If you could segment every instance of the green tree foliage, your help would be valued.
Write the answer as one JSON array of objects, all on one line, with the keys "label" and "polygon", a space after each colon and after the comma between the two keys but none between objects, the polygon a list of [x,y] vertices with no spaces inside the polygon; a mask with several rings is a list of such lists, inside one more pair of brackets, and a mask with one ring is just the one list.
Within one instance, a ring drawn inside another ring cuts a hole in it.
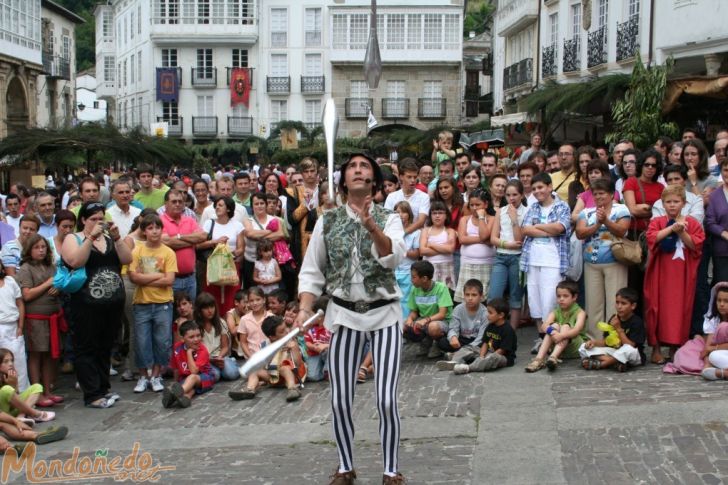
[{"label": "green tree foliage", "polygon": [[612,107],[613,131],[607,134],[606,138],[607,142],[616,142],[622,139],[632,140],[636,146],[642,149],[652,145],[659,136],[669,136],[675,139],[679,133],[677,125],[673,122],[666,122],[662,116],[661,110],[667,87],[667,75],[673,64],[672,59],[668,59],[664,66],[658,66],[644,67],[638,52],[628,89],[623,99],[616,102]]},{"label": "green tree foliage", "polygon": [[469,0],[468,5],[463,24],[463,36],[467,38],[472,30],[476,35],[484,32],[488,25],[492,23],[492,17],[495,10],[495,6],[491,0]]},{"label": "green tree foliage", "polygon": [[54,0],[59,4],[70,11],[82,17],[87,22],[76,26],[75,35],[77,67],[77,71],[81,71],[89,68],[95,65],[95,20],[93,15],[93,11],[97,2],[96,0]]}]

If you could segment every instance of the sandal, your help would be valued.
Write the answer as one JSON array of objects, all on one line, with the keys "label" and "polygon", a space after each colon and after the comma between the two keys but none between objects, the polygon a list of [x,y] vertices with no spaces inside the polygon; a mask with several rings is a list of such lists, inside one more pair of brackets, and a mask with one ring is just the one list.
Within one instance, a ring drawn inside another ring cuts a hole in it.
[{"label": "sandal", "polygon": [[553,371],[557,369],[558,365],[562,362],[561,360],[552,356],[547,359],[546,363],[546,367],[547,367],[549,371]]},{"label": "sandal", "polygon": [[368,375],[368,370],[365,366],[361,366],[359,369],[357,377],[357,383],[362,383],[366,382]]},{"label": "sandal", "polygon": [[106,398],[101,398],[94,401],[86,404],[85,406],[91,408],[100,409],[104,409],[112,407],[114,405],[115,401],[111,400],[107,400]]},{"label": "sandal", "polygon": [[526,366],[525,371],[531,373],[536,372],[544,368],[545,364],[543,360],[538,358],[535,358]]},{"label": "sandal", "polygon": [[28,426],[32,428],[34,425],[36,421],[34,419],[26,417],[19,417],[17,419]]},{"label": "sandal", "polygon": [[64,398],[63,396],[55,395],[51,395],[50,394],[49,399],[53,401],[54,403],[59,404],[64,402]]},{"label": "sandal", "polygon": [[228,396],[234,401],[245,400],[253,399],[256,394],[255,390],[252,390],[247,387],[245,387],[238,391],[232,390],[228,392]]},{"label": "sandal", "polygon": [[37,407],[41,407],[45,408],[52,407],[56,404],[53,400],[49,398],[44,398],[46,399],[40,399],[36,404]]},{"label": "sandal", "polygon": [[[722,369],[718,369],[713,367],[709,367],[702,370],[701,375],[704,379],[708,380],[713,381],[721,379],[725,379],[725,374]],[[718,372],[721,372],[719,377]]]},{"label": "sandal", "polygon": [[597,359],[590,358],[588,359],[583,359],[582,362],[582,367],[586,370],[597,370],[601,369],[602,362],[601,361]]},{"label": "sandal", "polygon": [[46,411],[40,411],[38,415],[32,419],[36,422],[47,422],[52,420],[55,419],[55,414],[54,412]]}]

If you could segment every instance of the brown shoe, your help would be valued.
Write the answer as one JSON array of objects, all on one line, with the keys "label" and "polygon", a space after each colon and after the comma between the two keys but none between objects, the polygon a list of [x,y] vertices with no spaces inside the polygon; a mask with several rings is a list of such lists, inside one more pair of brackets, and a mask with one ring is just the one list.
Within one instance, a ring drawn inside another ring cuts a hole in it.
[{"label": "brown shoe", "polygon": [[403,485],[405,484],[405,480],[404,476],[400,473],[397,473],[396,476],[391,476],[384,474],[382,484],[385,485]]},{"label": "brown shoe", "polygon": [[355,469],[347,472],[338,472],[338,469],[334,474],[329,477],[331,480],[329,485],[354,485],[356,478],[356,474]]}]

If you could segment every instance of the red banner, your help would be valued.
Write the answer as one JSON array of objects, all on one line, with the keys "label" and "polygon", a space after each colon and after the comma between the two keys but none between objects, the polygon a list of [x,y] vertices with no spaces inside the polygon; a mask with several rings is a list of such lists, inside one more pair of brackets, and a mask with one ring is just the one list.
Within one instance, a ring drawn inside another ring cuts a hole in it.
[{"label": "red banner", "polygon": [[249,107],[249,99],[251,87],[251,70],[248,68],[232,68],[231,71],[230,85],[231,95],[231,106],[232,106],[242,103],[247,107]]}]

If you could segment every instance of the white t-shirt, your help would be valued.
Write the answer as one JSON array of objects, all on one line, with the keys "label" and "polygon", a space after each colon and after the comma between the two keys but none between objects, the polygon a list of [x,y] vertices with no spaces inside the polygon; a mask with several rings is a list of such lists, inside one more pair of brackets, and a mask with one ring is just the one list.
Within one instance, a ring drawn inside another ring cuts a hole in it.
[{"label": "white t-shirt", "polygon": [[396,204],[401,201],[406,201],[410,204],[413,214],[413,220],[416,220],[420,214],[428,215],[430,211],[430,200],[429,195],[416,189],[413,194],[406,197],[401,189],[388,195],[384,205],[385,209],[393,210]]},{"label": "white t-shirt", "polygon": [[17,324],[19,316],[19,311],[16,303],[16,299],[21,298],[21,291],[19,286],[12,276],[6,276],[4,279],[4,284],[0,289],[0,323],[11,324]]},{"label": "white t-shirt", "polygon": [[[217,219],[214,204],[211,204],[203,210],[202,214],[199,219],[199,224],[203,227],[210,220]],[[232,219],[237,221],[243,224],[248,217],[247,210],[240,204],[235,203],[235,209],[234,214]]]},{"label": "white t-shirt", "polygon": [[[535,266],[555,268],[560,268],[560,258],[555,237],[537,237],[534,238],[530,256],[530,266]],[[534,225],[537,224],[544,224],[548,223],[548,217],[555,206],[555,202],[547,207],[542,207],[540,221],[523,221],[526,223]]]},{"label": "white t-shirt", "polygon": [[[244,228],[242,224],[236,220],[230,219],[226,224],[222,224],[217,221],[212,229],[212,240],[218,239],[225,236],[228,237],[227,245],[231,251],[235,251],[237,244],[237,235],[244,231]],[[205,233],[209,233],[212,223],[211,219],[204,222],[203,229]]]},{"label": "white t-shirt", "polygon": [[6,221],[13,229],[15,233],[16,239],[19,235],[19,226],[22,215],[21,215],[16,218],[12,217],[9,213],[6,216]]}]

